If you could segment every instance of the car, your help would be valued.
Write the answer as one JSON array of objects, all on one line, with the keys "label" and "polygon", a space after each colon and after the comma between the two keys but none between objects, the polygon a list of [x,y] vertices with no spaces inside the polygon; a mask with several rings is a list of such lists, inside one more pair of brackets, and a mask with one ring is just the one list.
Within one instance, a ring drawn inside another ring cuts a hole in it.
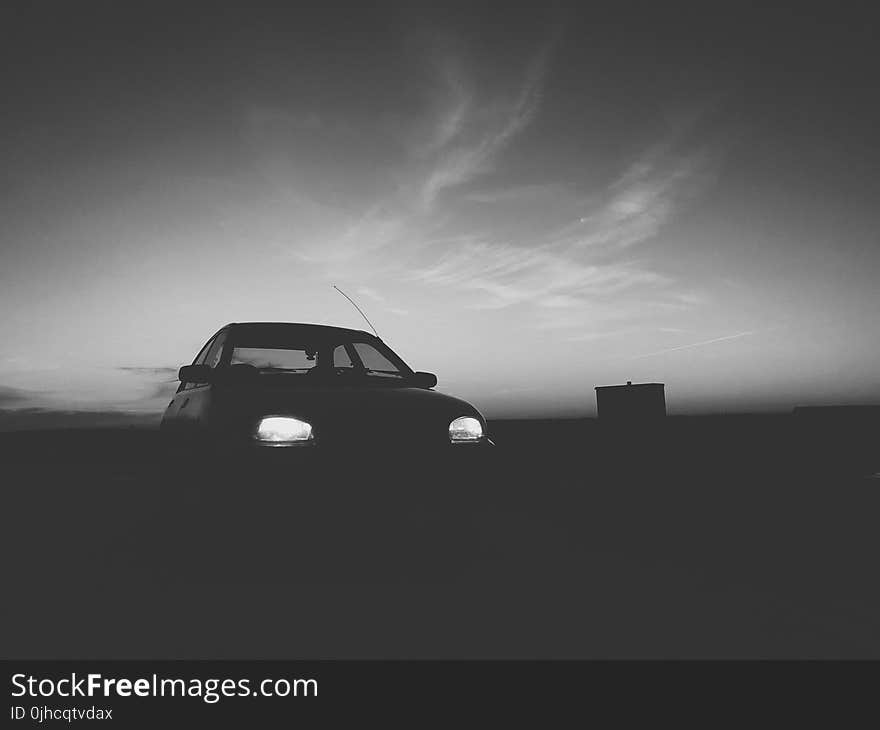
[{"label": "car", "polygon": [[219,454],[218,449],[243,449],[251,453],[284,452],[298,459],[309,453],[337,459],[355,454],[394,455],[401,457],[482,452],[493,447],[484,417],[471,403],[436,391],[437,377],[431,373],[414,371],[377,336],[364,331],[316,324],[269,322],[228,323],[212,336],[192,361],[179,369],[180,386],[163,414],[161,429],[174,443],[207,445]]}]

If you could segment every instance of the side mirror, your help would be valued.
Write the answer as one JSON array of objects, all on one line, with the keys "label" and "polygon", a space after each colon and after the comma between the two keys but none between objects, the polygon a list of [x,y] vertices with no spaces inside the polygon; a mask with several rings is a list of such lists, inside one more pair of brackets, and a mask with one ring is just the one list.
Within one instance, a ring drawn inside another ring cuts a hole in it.
[{"label": "side mirror", "polygon": [[212,370],[208,365],[187,365],[180,368],[178,374],[178,379],[184,383],[207,383],[211,381]]},{"label": "side mirror", "polygon": [[412,379],[413,385],[416,387],[428,389],[436,386],[438,381],[436,374],[420,371],[415,373]]}]

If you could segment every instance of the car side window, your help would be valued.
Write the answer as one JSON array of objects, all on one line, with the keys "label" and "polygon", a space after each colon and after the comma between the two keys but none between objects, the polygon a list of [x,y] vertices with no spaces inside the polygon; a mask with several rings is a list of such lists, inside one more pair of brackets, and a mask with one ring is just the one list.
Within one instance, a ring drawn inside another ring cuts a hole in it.
[{"label": "car side window", "polygon": [[[217,335],[208,341],[193,361],[192,365],[199,365],[204,364],[208,355],[218,338]],[[195,388],[199,384],[193,383],[185,383],[187,384],[182,384],[178,391],[179,392]]]},{"label": "car side window", "polygon": [[192,364],[195,365],[204,364],[207,355],[216,339],[216,337],[212,337],[205,345],[199,353],[194,360]]},{"label": "car side window", "polygon": [[216,367],[220,364],[224,349],[224,346],[227,339],[227,332],[223,331],[214,340],[212,345],[208,351],[205,358],[205,363],[212,368]]},{"label": "car side window", "polygon": [[333,366],[336,368],[353,368],[354,364],[347,350],[345,345],[338,345],[333,352]]},{"label": "car side window", "polygon": [[369,370],[381,372],[399,373],[400,369],[384,355],[371,345],[366,343],[357,342],[353,345],[365,368]]}]

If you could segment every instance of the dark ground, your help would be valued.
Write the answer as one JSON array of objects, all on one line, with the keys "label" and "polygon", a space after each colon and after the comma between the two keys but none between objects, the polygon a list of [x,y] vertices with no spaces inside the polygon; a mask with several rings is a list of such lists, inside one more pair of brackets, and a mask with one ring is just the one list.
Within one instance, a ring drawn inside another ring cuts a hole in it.
[{"label": "dark ground", "polygon": [[[181,465],[161,459],[157,432],[142,429],[1,433],[3,539],[2,653],[5,658],[120,658],[543,657],[880,657],[880,585],[877,578],[880,450],[875,422],[812,421],[791,416],[669,418],[657,429],[612,431],[593,421],[516,421],[491,424],[497,452],[485,475],[422,459],[408,465],[407,488],[417,493],[453,495],[454,513],[372,505],[363,498],[384,484],[380,456],[370,465],[335,463],[310,484],[306,500],[298,473],[267,485],[257,469],[205,469],[184,477]],[[334,495],[315,504],[315,491]]]}]

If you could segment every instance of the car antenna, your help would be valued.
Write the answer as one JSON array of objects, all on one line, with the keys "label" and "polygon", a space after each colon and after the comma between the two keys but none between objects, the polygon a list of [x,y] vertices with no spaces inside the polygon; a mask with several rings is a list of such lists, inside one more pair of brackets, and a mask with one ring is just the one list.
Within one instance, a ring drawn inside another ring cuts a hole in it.
[{"label": "car antenna", "polygon": [[350,297],[338,287],[334,283],[332,287],[345,297],[357,310],[361,315],[370,327],[374,333],[377,338],[381,339],[378,334],[378,333],[373,325],[358,305],[354,301],[351,297]]}]

